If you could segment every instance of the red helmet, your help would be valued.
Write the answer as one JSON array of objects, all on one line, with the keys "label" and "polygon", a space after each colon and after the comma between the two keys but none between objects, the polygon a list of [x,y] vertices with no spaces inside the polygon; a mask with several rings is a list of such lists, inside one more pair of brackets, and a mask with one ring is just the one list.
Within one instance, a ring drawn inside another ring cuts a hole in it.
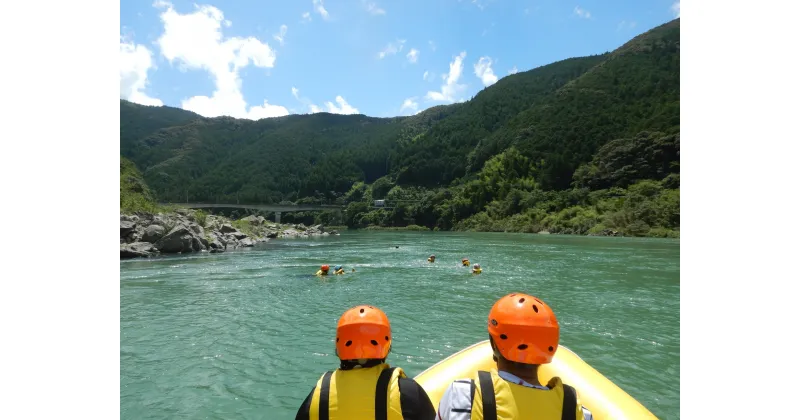
[{"label": "red helmet", "polygon": [[376,307],[365,305],[359,305],[344,312],[338,322],[336,333],[336,348],[338,357],[342,360],[369,359],[383,359],[387,357],[391,346],[392,339],[390,323],[385,313]]},{"label": "red helmet", "polygon": [[329,269],[329,265],[325,264],[326,265],[322,265],[321,268],[322,271],[328,271]]},{"label": "red helmet", "polygon": [[559,326],[555,315],[549,306],[536,297],[520,293],[513,293],[499,299],[491,309],[488,318],[488,331],[498,351],[505,359],[516,362],[528,364],[543,364],[551,362],[557,348],[559,340]]}]

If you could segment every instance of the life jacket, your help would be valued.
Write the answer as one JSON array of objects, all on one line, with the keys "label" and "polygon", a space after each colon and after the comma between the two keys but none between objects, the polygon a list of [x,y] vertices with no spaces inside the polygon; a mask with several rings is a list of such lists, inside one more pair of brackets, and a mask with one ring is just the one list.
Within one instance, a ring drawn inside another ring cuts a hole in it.
[{"label": "life jacket", "polygon": [[368,368],[359,368],[348,370],[338,370],[326,372],[318,381],[310,404],[309,415],[309,420],[357,420],[364,419],[387,420],[403,420],[400,398],[400,392],[398,379],[407,377],[401,368],[392,368],[386,363]]},{"label": "life jacket", "polygon": [[320,276],[324,276],[328,275],[328,271],[318,270],[315,275]]},{"label": "life jacket", "polygon": [[508,382],[499,376],[493,369],[491,372],[479,371],[473,382],[473,392],[471,415],[471,420],[509,420],[513,419],[570,420],[576,420],[578,413],[581,408],[577,406],[577,394],[571,386],[563,384],[558,376],[553,378],[547,383],[548,390],[533,388]]},{"label": "life jacket", "polygon": [[473,269],[472,273],[475,274],[481,274],[482,270],[483,269],[477,268],[479,269]]}]

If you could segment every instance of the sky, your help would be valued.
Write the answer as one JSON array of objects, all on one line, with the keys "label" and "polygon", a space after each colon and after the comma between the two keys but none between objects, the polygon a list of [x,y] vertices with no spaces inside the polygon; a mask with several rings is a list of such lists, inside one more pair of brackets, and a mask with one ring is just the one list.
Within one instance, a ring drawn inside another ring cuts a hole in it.
[{"label": "sky", "polygon": [[680,16],[679,0],[582,0],[575,2],[552,0],[237,0],[200,0],[196,3],[179,0],[122,0],[120,4],[120,97],[143,105],[165,105],[186,109],[207,117],[226,116],[253,119],[320,112],[388,117],[414,114],[432,106],[466,101],[501,78],[567,58],[597,54],[614,50],[635,36]]}]

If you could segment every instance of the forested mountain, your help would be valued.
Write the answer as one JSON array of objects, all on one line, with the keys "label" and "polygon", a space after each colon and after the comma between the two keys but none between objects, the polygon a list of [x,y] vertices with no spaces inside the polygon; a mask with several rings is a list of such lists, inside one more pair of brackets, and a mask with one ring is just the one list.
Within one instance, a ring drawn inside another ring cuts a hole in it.
[{"label": "forested mountain", "polygon": [[[250,121],[226,117],[204,118],[187,111],[166,107],[148,107],[121,101],[121,153],[139,167],[152,191],[162,200],[268,203],[299,200],[347,204],[346,221],[350,226],[402,226],[415,223],[429,228],[594,233],[616,230],[629,235],[674,236],[679,226],[680,25],[677,19],[642,34],[609,54],[569,59],[503,78],[464,103],[431,108],[412,117],[374,118],[361,115],[311,114]],[[395,200],[393,209],[372,209],[369,203],[374,199]]]}]

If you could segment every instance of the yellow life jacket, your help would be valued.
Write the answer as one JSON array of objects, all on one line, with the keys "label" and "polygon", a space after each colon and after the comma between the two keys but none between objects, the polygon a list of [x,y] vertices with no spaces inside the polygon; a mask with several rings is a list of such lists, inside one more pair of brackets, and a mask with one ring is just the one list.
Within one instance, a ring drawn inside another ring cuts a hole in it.
[{"label": "yellow life jacket", "polygon": [[475,274],[480,274],[482,271],[482,269],[478,268],[480,269],[473,269],[472,273]]},{"label": "yellow life jacket", "polygon": [[318,270],[315,275],[319,276],[323,276],[328,275],[328,271]]},{"label": "yellow life jacket", "polygon": [[462,265],[465,266],[469,266],[470,264],[469,260],[464,260],[463,262],[462,260]]},{"label": "yellow life jacket", "polygon": [[345,274],[345,271],[343,269],[339,269],[341,270],[335,272],[336,275],[340,275]]},{"label": "yellow life jacket", "polygon": [[558,420],[565,419],[575,420],[583,418],[583,412],[577,401],[577,395],[574,388],[563,384],[558,376],[553,378],[546,385],[551,389],[545,390],[528,387],[508,382],[498,375],[494,368],[491,372],[479,371],[473,383],[477,384],[473,397],[471,415],[471,420],[501,420],[524,419]]},{"label": "yellow life jacket", "polygon": [[309,420],[359,420],[364,419],[403,420],[403,415],[400,400],[400,392],[398,379],[407,377],[401,368],[391,368],[386,363],[368,368],[358,368],[350,370],[337,370],[325,373],[318,381],[310,404],[309,415]]}]

